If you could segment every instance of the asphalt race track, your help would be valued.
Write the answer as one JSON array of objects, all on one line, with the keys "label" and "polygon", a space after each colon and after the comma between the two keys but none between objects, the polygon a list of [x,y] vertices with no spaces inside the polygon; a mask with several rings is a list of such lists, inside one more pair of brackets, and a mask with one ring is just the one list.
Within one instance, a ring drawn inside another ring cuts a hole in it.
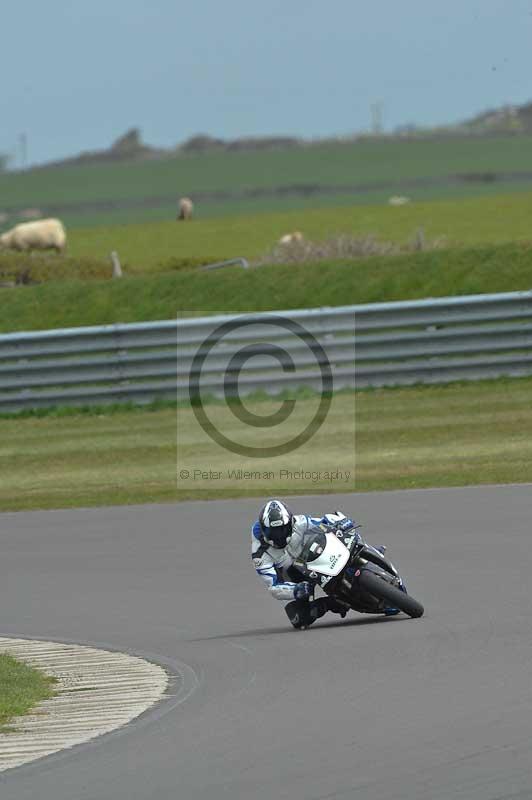
[{"label": "asphalt race track", "polygon": [[258,504],[252,501],[202,503],[0,515],[1,635],[87,643],[147,656],[175,673],[171,696],[129,726],[94,741],[0,775],[0,800],[283,800],[422,800],[532,798],[532,584],[531,487],[527,485],[307,498],[292,502],[296,510],[316,514],[339,507],[363,523],[368,540],[385,544],[413,594],[426,605],[423,619],[327,616],[305,633],[290,629],[282,607],[262,587],[248,560],[249,528]]}]

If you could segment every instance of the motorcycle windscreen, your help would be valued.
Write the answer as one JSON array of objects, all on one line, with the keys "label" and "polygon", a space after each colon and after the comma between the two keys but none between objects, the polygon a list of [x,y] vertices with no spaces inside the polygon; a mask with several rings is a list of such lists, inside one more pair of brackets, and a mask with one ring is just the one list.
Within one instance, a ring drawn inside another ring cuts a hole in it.
[{"label": "motorcycle windscreen", "polygon": [[315,572],[332,577],[338,575],[346,565],[350,556],[350,552],[334,533],[327,532],[310,542],[306,549],[310,558],[306,559],[308,568]]}]

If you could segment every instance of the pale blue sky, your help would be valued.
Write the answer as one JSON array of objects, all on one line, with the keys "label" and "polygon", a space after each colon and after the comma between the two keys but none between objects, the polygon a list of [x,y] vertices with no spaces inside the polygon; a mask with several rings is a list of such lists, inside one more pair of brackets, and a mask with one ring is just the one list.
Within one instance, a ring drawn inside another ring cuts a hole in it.
[{"label": "pale blue sky", "polygon": [[294,134],[309,137],[348,133],[370,128],[370,103],[381,100],[385,130],[407,122],[432,124],[458,120],[490,107],[532,100],[532,0],[267,0],[46,0],[3,3],[2,20],[0,119],[0,151],[14,151],[20,132],[27,132],[30,162],[40,162],[107,145],[130,126],[139,126],[147,142],[168,147],[199,131],[226,137],[267,134]]}]

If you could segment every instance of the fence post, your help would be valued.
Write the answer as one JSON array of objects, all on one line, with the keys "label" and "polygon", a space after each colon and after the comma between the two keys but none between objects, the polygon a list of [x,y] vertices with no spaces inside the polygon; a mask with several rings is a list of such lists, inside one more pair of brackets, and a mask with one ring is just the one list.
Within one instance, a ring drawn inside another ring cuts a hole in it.
[{"label": "fence post", "polygon": [[118,255],[116,251],[111,251],[111,259],[113,267],[113,272],[112,274],[113,278],[121,278],[123,275],[121,266]]},{"label": "fence post", "polygon": [[420,226],[416,231],[414,243],[414,247],[416,251],[421,251],[425,250],[425,235],[424,228]]}]

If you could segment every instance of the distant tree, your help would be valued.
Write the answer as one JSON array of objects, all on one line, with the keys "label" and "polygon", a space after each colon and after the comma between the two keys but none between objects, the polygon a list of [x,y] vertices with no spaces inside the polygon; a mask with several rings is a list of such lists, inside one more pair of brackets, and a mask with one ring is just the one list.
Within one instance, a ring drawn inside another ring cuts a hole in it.
[{"label": "distant tree", "polygon": [[0,153],[0,173],[5,172],[8,166],[10,160],[10,156],[7,154]]},{"label": "distant tree", "polygon": [[131,128],[114,142],[111,147],[111,151],[124,156],[131,155],[136,155],[139,151],[144,149],[144,146],[141,140],[141,134],[139,128]]}]

